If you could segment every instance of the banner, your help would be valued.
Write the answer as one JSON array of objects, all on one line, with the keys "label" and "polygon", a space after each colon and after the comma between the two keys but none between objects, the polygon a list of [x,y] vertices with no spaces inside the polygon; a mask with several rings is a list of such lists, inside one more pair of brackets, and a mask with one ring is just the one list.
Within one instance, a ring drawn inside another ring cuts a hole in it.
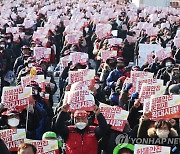
[{"label": "banner", "polygon": [[30,77],[32,76],[28,75],[24,77],[21,77],[21,84],[24,88],[25,87],[29,85],[31,81],[36,81],[39,85],[39,87],[43,90],[41,91],[45,91],[45,82],[44,75],[37,75]]},{"label": "banner", "polygon": [[139,54],[140,56],[138,60],[138,66],[142,67],[143,64],[148,61],[149,57],[152,57],[155,52],[156,54],[156,51],[158,51],[162,49],[161,45],[157,44],[139,44]]},{"label": "banner", "polygon": [[50,60],[51,48],[39,47],[34,47],[34,58],[35,56],[36,60],[39,60],[43,58],[44,59],[48,61],[49,63]]},{"label": "banner", "polygon": [[69,104],[69,111],[71,112],[75,112],[77,110],[81,110],[92,111],[94,110],[95,102],[94,97],[91,93],[91,91],[87,90],[79,90],[75,91],[70,91],[68,94],[68,98],[66,97],[67,102],[65,103]]},{"label": "banner", "polygon": [[126,123],[129,113],[128,111],[124,110],[121,108],[117,106],[111,106],[106,104],[100,103],[100,110],[103,115],[105,118],[108,124],[111,125],[111,129],[118,130],[116,131],[120,131],[122,132],[126,124]]},{"label": "banner", "polygon": [[155,54],[156,56],[157,58],[158,56],[158,61],[161,61],[169,57],[172,57],[171,47],[166,47],[168,48],[164,48],[158,51],[157,50]]},{"label": "banner", "polygon": [[88,90],[88,88],[93,87],[95,83],[95,81],[93,78],[92,80],[82,81],[76,82],[71,85],[71,90],[69,91],[83,90]]},{"label": "banner", "polygon": [[29,98],[32,94],[32,89],[31,87],[27,87],[18,86],[14,87],[3,87],[2,99],[2,103],[4,106],[4,108],[12,109],[15,108],[22,110],[25,109],[29,102]]},{"label": "banner", "polygon": [[19,144],[24,143],[24,138],[25,140],[26,134],[25,129],[7,129],[3,130],[0,130],[0,137],[4,142],[9,150],[10,151],[17,151],[19,146]]},{"label": "banner", "polygon": [[87,53],[77,52],[73,53],[70,54],[70,55],[72,63],[72,65],[75,65],[77,63],[87,63],[88,62],[88,58],[89,58]]},{"label": "banner", "polygon": [[155,94],[158,95],[163,95],[165,91],[166,87],[167,86],[163,86],[160,82],[160,85],[159,83],[152,85],[144,83],[143,82],[139,95],[139,97],[142,104],[145,98],[146,99],[152,97],[150,96]]},{"label": "banner", "polygon": [[145,83],[153,85],[156,84],[163,85],[163,80],[159,79],[151,78],[142,78],[138,77],[137,79],[136,86],[136,92],[140,92],[142,84]]},{"label": "banner", "polygon": [[136,92],[137,80],[139,78],[153,78],[153,73],[142,71],[131,71],[130,76],[130,78],[126,78],[125,82],[123,83],[126,84],[132,83],[133,86],[132,87],[129,91],[130,94],[132,94]]},{"label": "banner", "polygon": [[69,71],[69,84],[72,84],[79,81],[85,81],[89,80],[94,79],[95,74],[95,70],[91,69],[80,69],[77,71]]},{"label": "banner", "polygon": [[112,45],[110,46],[116,45],[120,45],[121,44],[123,40],[120,38],[110,38],[112,39],[108,39],[108,44]]},{"label": "banner", "polygon": [[68,34],[65,36],[65,40],[67,40],[68,44],[78,44],[80,38],[75,34]]},{"label": "banner", "polygon": [[167,119],[174,118],[180,118],[180,99],[179,95],[163,95],[159,96],[156,94],[157,95],[152,95],[150,99],[150,108],[151,114],[150,118],[154,120],[164,119],[169,118]]},{"label": "banner", "polygon": [[29,143],[33,145],[37,148],[37,154],[59,154],[58,143],[58,141],[56,140],[31,140],[27,139],[26,138],[25,143]]},{"label": "banner", "polygon": [[[60,60],[60,66],[62,72],[66,66],[67,67],[69,62],[71,61],[70,56],[71,55],[66,55],[68,56],[61,57]],[[59,64],[58,63],[58,65],[59,65]]]},{"label": "banner", "polygon": [[134,149],[134,154],[170,154],[171,147],[162,146],[154,145],[147,145],[135,144]]},{"label": "banner", "polygon": [[114,51],[104,50],[101,52],[101,57],[104,63],[107,59],[108,59],[112,57],[117,57],[117,51],[113,50]]}]

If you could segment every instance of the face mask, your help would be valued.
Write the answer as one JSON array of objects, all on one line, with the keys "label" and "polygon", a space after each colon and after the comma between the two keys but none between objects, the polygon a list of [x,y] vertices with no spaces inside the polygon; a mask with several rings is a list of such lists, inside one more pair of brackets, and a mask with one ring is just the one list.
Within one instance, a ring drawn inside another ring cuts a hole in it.
[{"label": "face mask", "polygon": [[8,125],[12,127],[17,127],[19,124],[19,119],[15,118],[10,118],[12,119],[8,119]]},{"label": "face mask", "polygon": [[94,87],[95,89],[99,89],[99,84],[95,84]]},{"label": "face mask", "polygon": [[172,62],[167,62],[166,61],[165,66],[168,67],[172,66]]},{"label": "face mask", "polygon": [[30,68],[33,67],[32,63],[28,63],[28,67]]},{"label": "face mask", "polygon": [[76,128],[80,129],[81,130],[82,130],[88,125],[84,122],[79,122],[75,124]]},{"label": "face mask", "polygon": [[5,45],[0,45],[0,47],[4,49],[5,47]]},{"label": "face mask", "polygon": [[89,28],[85,28],[86,34],[89,30]]},{"label": "face mask", "polygon": [[169,130],[161,130],[157,129],[156,133],[159,138],[168,138],[169,132]]},{"label": "face mask", "polygon": [[116,66],[116,62],[112,63],[110,63],[109,66],[111,67],[115,67]]},{"label": "face mask", "polygon": [[119,69],[123,69],[124,67],[124,65],[117,65],[118,70]]},{"label": "face mask", "polygon": [[39,94],[38,90],[35,89],[33,92],[33,95],[38,95]]},{"label": "face mask", "polygon": [[11,43],[11,42],[10,38],[8,41],[7,39],[7,43]]}]

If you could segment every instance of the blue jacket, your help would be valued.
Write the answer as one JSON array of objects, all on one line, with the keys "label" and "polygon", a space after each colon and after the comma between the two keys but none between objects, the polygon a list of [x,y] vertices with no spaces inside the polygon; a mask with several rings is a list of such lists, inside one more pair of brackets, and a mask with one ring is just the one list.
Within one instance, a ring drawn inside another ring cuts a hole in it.
[{"label": "blue jacket", "polygon": [[109,87],[114,91],[115,91],[115,87],[114,83],[118,81],[117,80],[122,76],[126,74],[124,74],[125,72],[124,68],[122,71],[117,70],[119,69],[114,69],[116,70],[111,71],[108,77],[107,78],[106,83],[108,87]]}]

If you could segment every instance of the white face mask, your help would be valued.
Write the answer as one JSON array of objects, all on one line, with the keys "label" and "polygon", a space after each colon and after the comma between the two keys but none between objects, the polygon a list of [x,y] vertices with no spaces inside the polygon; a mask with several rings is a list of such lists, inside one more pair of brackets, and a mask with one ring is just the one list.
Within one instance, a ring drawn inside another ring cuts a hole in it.
[{"label": "white face mask", "polygon": [[32,63],[28,63],[28,67],[30,68],[33,67]]},{"label": "white face mask", "polygon": [[168,67],[172,66],[172,62],[167,62],[166,61],[165,66]]},{"label": "white face mask", "polygon": [[8,125],[12,127],[17,127],[18,126],[20,121],[18,120],[20,119],[14,118],[10,118],[12,119],[8,119]]},{"label": "white face mask", "polygon": [[156,133],[159,138],[168,138],[169,132],[169,130],[161,130],[157,129]]},{"label": "white face mask", "polygon": [[82,130],[88,125],[84,122],[79,122],[75,124],[76,128],[80,129],[81,130]]},{"label": "white face mask", "polygon": [[95,84],[94,86],[96,90],[99,88],[99,84]]}]

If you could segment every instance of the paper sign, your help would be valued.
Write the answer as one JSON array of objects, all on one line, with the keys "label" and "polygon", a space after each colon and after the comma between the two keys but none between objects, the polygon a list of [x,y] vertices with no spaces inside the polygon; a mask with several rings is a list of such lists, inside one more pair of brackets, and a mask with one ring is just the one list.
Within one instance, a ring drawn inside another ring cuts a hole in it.
[{"label": "paper sign", "polygon": [[75,112],[76,110],[80,110],[93,111],[94,109],[95,102],[94,97],[89,90],[78,90],[76,91],[70,91],[70,93],[68,95],[68,99],[67,104],[69,104],[69,111],[71,112]]},{"label": "paper sign", "polygon": [[70,91],[83,90],[88,90],[88,88],[94,86],[95,82],[95,80],[93,79],[91,80],[81,81],[73,83],[71,86],[71,87]]},{"label": "paper sign", "polygon": [[28,76],[22,77],[21,78],[21,84],[24,88],[25,87],[29,85],[31,81],[36,81],[39,85],[40,88],[44,91],[45,91],[45,82],[44,75],[36,75],[32,77],[29,75]]},{"label": "paper sign", "polygon": [[131,71],[130,76],[130,78],[128,80],[128,82],[126,79],[124,84],[128,83],[132,83],[133,86],[132,87],[129,91],[130,94],[132,94],[136,92],[137,80],[138,76],[140,78],[153,78],[153,76],[154,74],[149,72],[141,71]]},{"label": "paper sign", "polygon": [[104,63],[107,59],[108,59],[112,57],[116,57],[117,55],[117,51],[113,50],[113,51],[106,50],[102,50],[101,55],[101,57]]},{"label": "paper sign", "polygon": [[158,60],[161,61],[169,57],[172,57],[171,47],[167,47],[169,48],[164,48],[158,51],[157,50],[155,54],[156,56],[157,58],[158,56]]},{"label": "paper sign", "polygon": [[19,27],[7,27],[6,29],[6,33],[13,33],[11,34],[19,33]]},{"label": "paper sign", "polygon": [[3,130],[0,130],[0,137],[4,142],[9,150],[10,151],[17,151],[20,144],[23,143],[24,143],[24,139],[26,138],[26,134],[25,129],[7,129]]},{"label": "paper sign", "polygon": [[156,145],[145,145],[135,144],[134,149],[134,154],[170,154],[171,147],[162,146]]},{"label": "paper sign", "polygon": [[163,95],[159,96],[156,94],[157,95],[152,95],[150,99],[150,108],[151,114],[150,118],[154,120],[170,118],[180,118],[180,113],[179,115],[180,109],[180,97],[177,95]]},{"label": "paper sign", "polygon": [[151,53],[156,53],[154,52],[158,51],[162,49],[161,45],[157,44],[139,44],[139,52],[140,58],[138,60],[138,66],[142,67],[141,66],[146,62],[147,62],[147,56],[153,54]]},{"label": "paper sign", "polygon": [[101,103],[99,107],[100,107],[100,110],[103,115],[104,116],[106,120],[109,125],[112,125],[111,128],[112,129],[119,131],[121,131],[122,132],[126,124],[127,118],[129,114],[129,112],[124,110],[121,108],[117,106],[112,106]]},{"label": "paper sign", "polygon": [[6,108],[10,109],[17,108],[23,110],[27,106],[29,102],[29,98],[32,94],[32,88],[30,87],[25,87],[25,88],[21,86],[17,86],[15,87],[3,87],[2,100],[2,104],[3,102],[4,108]]},{"label": "paper sign", "polygon": [[116,45],[120,45],[122,43],[122,39],[120,38],[110,38],[112,39],[108,39],[108,42],[111,46]]},{"label": "paper sign", "polygon": [[35,56],[36,60],[39,60],[43,58],[44,59],[48,61],[50,61],[51,48],[39,47],[34,47],[34,58]]},{"label": "paper sign", "polygon": [[77,52],[73,53],[70,54],[72,62],[72,65],[75,65],[77,63],[83,63],[83,64],[87,63],[88,59],[89,58],[87,53]]},{"label": "paper sign", "polygon": [[79,40],[79,36],[75,34],[67,34],[65,37],[65,41],[66,39],[68,43],[71,44],[78,44]]},{"label": "paper sign", "polygon": [[74,71],[69,71],[69,84],[70,84],[80,81],[84,81],[94,79],[95,74],[95,70],[87,69],[82,69],[84,70]]},{"label": "paper sign", "polygon": [[25,143],[29,143],[34,145],[35,146],[37,150],[37,154],[59,154],[58,143],[58,141],[56,140],[30,140],[26,139],[25,142]]},{"label": "paper sign", "polygon": [[142,104],[145,98],[146,99],[152,97],[150,96],[156,94],[163,95],[165,91],[166,87],[161,84],[163,83],[159,83],[152,85],[144,83],[143,82],[139,95],[139,97]]},{"label": "paper sign", "polygon": [[180,38],[174,38],[174,45],[178,48],[180,48]]},{"label": "paper sign", "polygon": [[152,84],[153,85],[159,83],[157,84],[163,85],[163,80],[159,79],[151,78],[139,78],[138,76],[136,84],[136,92],[138,92],[139,93],[141,89],[141,87],[143,83]]}]

